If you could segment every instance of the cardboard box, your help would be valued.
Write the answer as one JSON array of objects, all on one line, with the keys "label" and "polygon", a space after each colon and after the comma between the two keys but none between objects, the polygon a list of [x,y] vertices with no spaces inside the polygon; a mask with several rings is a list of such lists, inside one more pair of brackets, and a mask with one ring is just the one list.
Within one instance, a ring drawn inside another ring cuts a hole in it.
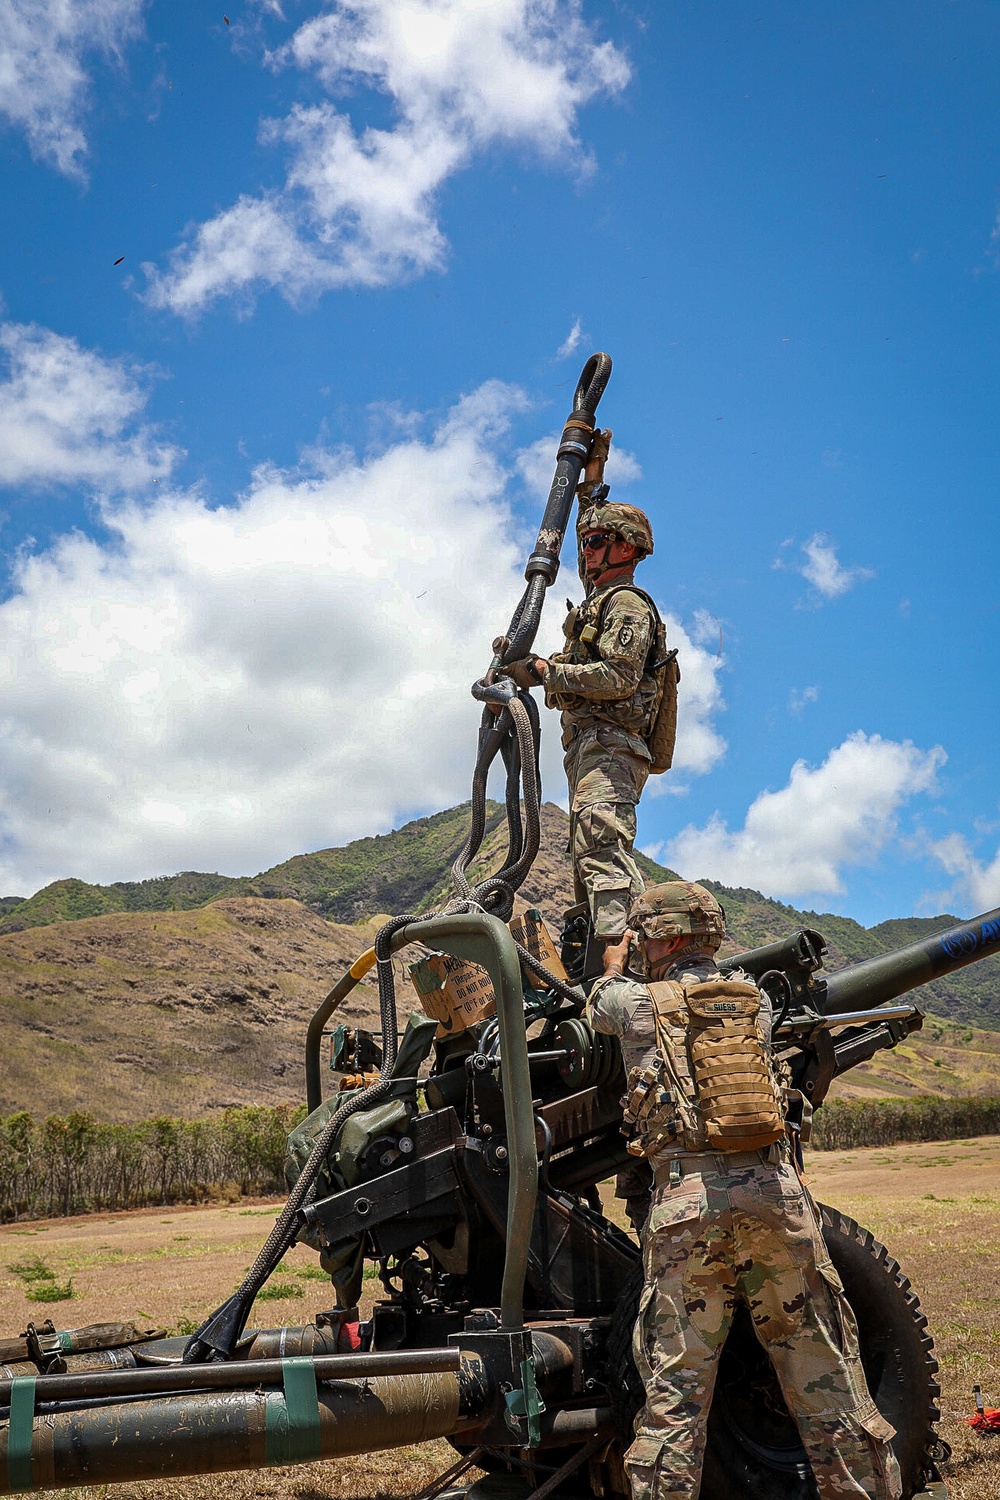
[{"label": "cardboard box", "polygon": [[[554,942],[545,925],[540,912],[536,909],[529,909],[520,915],[514,917],[508,925],[512,937],[547,968],[558,979],[568,983],[566,972]],[[530,984],[537,989],[540,983],[539,977],[533,975],[531,970],[525,970],[525,976]]]},{"label": "cardboard box", "polygon": [[486,971],[481,966],[445,954],[433,953],[410,966],[410,976],[425,1014],[439,1021],[437,1037],[457,1034],[496,1013],[496,999],[492,983]]}]

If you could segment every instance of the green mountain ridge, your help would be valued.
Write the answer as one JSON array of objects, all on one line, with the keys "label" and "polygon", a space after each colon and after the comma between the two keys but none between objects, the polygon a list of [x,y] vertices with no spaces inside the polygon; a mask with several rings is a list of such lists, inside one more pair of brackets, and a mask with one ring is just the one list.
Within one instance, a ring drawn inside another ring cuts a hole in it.
[{"label": "green mountain ridge", "polygon": [[[57,881],[12,907],[13,898],[0,898],[0,934],[115,913],[194,910],[225,897],[295,898],[316,914],[336,923],[360,923],[380,914],[428,910],[450,892],[450,868],[469,834],[469,803],[409,822],[393,832],[294,857],[250,878],[191,872],[102,886],[71,878]],[[849,917],[798,909],[746,887],[732,888],[705,879],[725,906],[730,936],[728,951],[757,946],[810,926],[821,932],[828,944],[826,967],[831,971],[918,940],[960,920],[948,914],[888,919],[867,929]],[[1000,1031],[1000,957],[975,964],[925,988],[920,1004],[951,1020]],[[559,857],[566,815],[550,803],[543,810],[549,852],[521,894],[540,903],[551,921],[572,900],[568,858]],[[483,847],[484,867],[495,867],[503,848],[503,807],[491,801],[487,810],[487,835]],[[674,878],[674,873],[641,854],[638,859],[648,882]]]},{"label": "green mountain ridge", "polygon": [[[338,922],[361,921],[376,913],[423,909],[431,900],[468,835],[469,803],[414,821],[388,834],[360,839],[343,846],[297,855],[254,876],[234,877],[190,871],[141,881],[96,885],[71,877],[51,883],[27,899],[0,898],[0,911],[8,903],[0,925],[0,935],[59,922],[124,912],[193,910],[228,895],[300,900],[317,914]],[[486,830],[491,833],[503,816],[501,804],[489,803]]]}]

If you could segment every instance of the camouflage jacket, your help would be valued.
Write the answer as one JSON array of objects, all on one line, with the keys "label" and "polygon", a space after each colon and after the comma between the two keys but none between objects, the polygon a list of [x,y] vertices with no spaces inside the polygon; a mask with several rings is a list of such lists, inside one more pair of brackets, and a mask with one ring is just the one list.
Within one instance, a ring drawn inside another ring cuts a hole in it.
[{"label": "camouflage jacket", "polygon": [[[645,743],[660,690],[657,674],[645,670],[657,624],[647,602],[621,579],[592,591],[578,608],[571,609],[563,627],[566,638],[565,650],[552,656],[543,677],[547,705],[562,711],[563,745],[567,747],[582,729],[609,726],[619,729],[634,752],[648,756]],[[593,636],[606,594],[617,590],[602,614],[600,634]]]}]

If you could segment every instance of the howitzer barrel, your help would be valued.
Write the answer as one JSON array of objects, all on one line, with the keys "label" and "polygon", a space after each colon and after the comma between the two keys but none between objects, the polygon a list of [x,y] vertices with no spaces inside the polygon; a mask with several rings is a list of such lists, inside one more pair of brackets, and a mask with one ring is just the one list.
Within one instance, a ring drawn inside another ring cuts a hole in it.
[{"label": "howitzer barrel", "polygon": [[830,975],[825,980],[826,991],[821,1007],[825,1013],[852,1012],[868,1009],[1000,951],[1000,907],[989,912],[893,952],[877,956]]},{"label": "howitzer barrel", "polygon": [[464,1355],[461,1371],[379,1377],[325,1384],[285,1382],[285,1389],[241,1389],[203,1392],[76,1408],[62,1406],[35,1415],[33,1381],[20,1382],[22,1399],[12,1402],[9,1423],[0,1425],[0,1493],[119,1482],[262,1467],[354,1455],[454,1435],[475,1424],[488,1388],[478,1359]]}]

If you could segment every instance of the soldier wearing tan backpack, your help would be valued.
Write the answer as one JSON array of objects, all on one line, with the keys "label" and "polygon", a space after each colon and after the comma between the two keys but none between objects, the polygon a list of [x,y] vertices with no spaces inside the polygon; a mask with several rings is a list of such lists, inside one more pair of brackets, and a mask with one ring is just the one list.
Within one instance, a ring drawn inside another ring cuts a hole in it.
[{"label": "soldier wearing tan backpack", "polygon": [[723,978],[714,959],[724,935],[724,914],[716,898],[701,885],[676,880],[650,888],[632,905],[623,942],[605,948],[605,974],[591,989],[587,1013],[595,1030],[620,1037],[627,1075],[623,1109],[630,1150],[653,1166],[654,1189],[641,1234],[645,1280],[633,1341],[635,1360],[646,1386],[646,1403],[635,1420],[635,1440],[625,1458],[634,1500],[694,1500],[700,1489],[708,1419],[720,1354],[739,1303],[748,1307],[757,1339],[768,1352],[810,1462],[820,1500],[899,1500],[900,1470],[889,1443],[895,1432],[872,1401],[861,1364],[855,1319],[825,1245],[817,1207],[797,1172],[784,1136],[786,1073],[771,1053],[771,1001],[739,971]]}]

